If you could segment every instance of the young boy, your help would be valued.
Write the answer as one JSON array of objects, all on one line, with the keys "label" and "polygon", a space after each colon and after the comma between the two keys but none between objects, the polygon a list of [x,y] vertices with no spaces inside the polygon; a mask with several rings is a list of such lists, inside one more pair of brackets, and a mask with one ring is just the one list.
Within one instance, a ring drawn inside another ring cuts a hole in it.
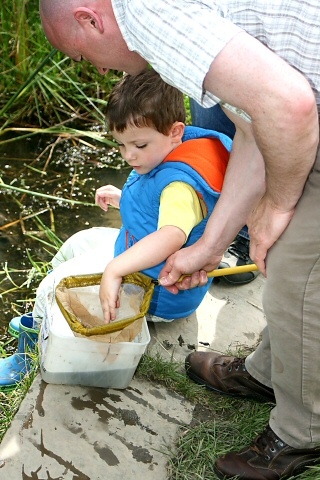
[{"label": "young boy", "polygon": [[[219,197],[231,147],[231,139],[217,132],[194,127],[185,127],[185,111],[183,95],[175,88],[165,83],[155,71],[147,70],[136,76],[126,75],[114,88],[109,98],[106,115],[110,131],[117,142],[122,156],[133,169],[122,191],[110,185],[102,187],[96,191],[96,202],[105,210],[111,205],[120,209],[123,224],[115,244],[115,258],[105,267],[100,287],[100,299],[106,323],[116,318],[116,309],[119,305],[118,295],[123,275],[140,271],[156,280],[166,259],[174,252],[197,241],[202,235],[209,217]],[[174,296],[161,286],[156,286],[149,310],[150,314],[163,320],[171,320],[184,317],[194,312],[201,302],[211,283],[196,289],[181,291]]]}]

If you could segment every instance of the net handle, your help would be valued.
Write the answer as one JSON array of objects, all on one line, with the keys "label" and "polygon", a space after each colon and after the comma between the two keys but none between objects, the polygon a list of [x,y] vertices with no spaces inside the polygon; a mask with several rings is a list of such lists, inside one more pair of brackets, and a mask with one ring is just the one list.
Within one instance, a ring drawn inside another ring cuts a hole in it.
[{"label": "net handle", "polygon": [[[224,268],[220,268],[207,272],[208,279],[209,278],[216,277],[235,274],[244,273],[258,270],[258,268],[256,264],[249,264],[247,265],[230,267]],[[178,281],[180,282],[184,278],[191,275],[185,274],[180,277]]]}]

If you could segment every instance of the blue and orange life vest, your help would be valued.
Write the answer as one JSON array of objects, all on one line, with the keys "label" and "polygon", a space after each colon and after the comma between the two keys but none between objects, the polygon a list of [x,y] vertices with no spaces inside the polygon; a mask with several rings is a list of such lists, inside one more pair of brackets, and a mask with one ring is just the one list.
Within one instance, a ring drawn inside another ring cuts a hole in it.
[{"label": "blue and orange life vest", "polygon": [[[214,131],[193,127],[186,127],[182,144],[169,154],[160,165],[147,174],[139,175],[135,171],[131,172],[123,188],[120,203],[120,211],[123,224],[115,245],[115,256],[120,254],[145,236],[157,230],[160,201],[162,190],[171,183],[177,181],[184,182],[192,186],[201,200],[205,203],[207,214],[203,220],[193,228],[183,248],[192,245],[202,236],[209,218],[215,206],[220,194],[232,144],[231,140],[224,135]],[[175,296],[160,286],[156,286],[149,309],[149,313],[165,319],[175,319],[187,316],[194,312],[199,305],[210,286],[212,279],[205,286],[195,289],[180,292]],[[165,262],[163,262],[156,266],[145,270],[142,272],[156,280]]]}]

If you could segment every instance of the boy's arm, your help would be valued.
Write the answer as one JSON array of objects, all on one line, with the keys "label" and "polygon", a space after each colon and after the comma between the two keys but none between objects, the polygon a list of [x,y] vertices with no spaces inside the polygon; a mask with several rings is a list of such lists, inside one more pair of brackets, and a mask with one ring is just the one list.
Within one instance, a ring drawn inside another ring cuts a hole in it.
[{"label": "boy's arm", "polygon": [[173,182],[164,189],[161,195],[160,202],[158,222],[158,230],[148,235],[109,263],[103,275],[100,288],[100,298],[106,322],[115,319],[116,315],[115,309],[119,307],[118,295],[122,277],[130,273],[134,273],[154,266],[164,261],[173,253],[180,249],[184,244],[194,226],[198,224],[203,218],[203,215],[199,199],[194,189],[189,185],[182,182]]},{"label": "boy's arm", "polygon": [[138,242],[130,248],[112,260],[107,266],[103,274],[100,286],[100,299],[106,323],[116,319],[116,310],[119,306],[118,294],[123,276],[155,266],[167,259],[170,255],[180,249],[186,240],[185,234],[180,228],[169,225],[163,227],[159,230],[150,234]]}]

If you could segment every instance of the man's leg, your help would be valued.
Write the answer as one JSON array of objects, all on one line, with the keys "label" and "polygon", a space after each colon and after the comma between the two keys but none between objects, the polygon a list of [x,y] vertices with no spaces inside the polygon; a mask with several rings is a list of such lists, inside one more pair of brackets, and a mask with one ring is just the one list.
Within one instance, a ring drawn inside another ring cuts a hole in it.
[{"label": "man's leg", "polygon": [[320,364],[319,350],[320,330],[319,314],[320,310],[319,284],[320,280],[320,194],[320,154],[318,154],[316,163],[305,186],[304,192],[296,208],[295,214],[287,229],[270,251],[267,258],[267,280],[264,295],[264,304],[270,341],[266,340],[245,362],[247,374],[251,374],[254,379],[265,383],[270,373],[277,406],[271,411],[268,427],[250,445],[237,452],[231,452],[218,459],[215,465],[216,472],[220,478],[232,478],[237,475],[243,480],[256,478],[268,480],[278,478],[284,479],[298,474],[307,467],[320,463],[320,384],[319,380]]},{"label": "man's leg", "polygon": [[[255,352],[245,359],[223,356],[213,352],[208,353],[196,352],[186,359],[187,372],[199,382],[211,389],[228,395],[264,397],[267,401],[269,395],[274,392],[276,404],[270,415],[269,425],[250,445],[239,452],[231,452],[218,459],[215,466],[219,478],[232,478],[238,475],[240,480],[287,478],[302,471],[308,466],[320,463],[320,384],[319,380],[320,362],[319,352],[320,330],[319,314],[320,310],[319,284],[320,280],[320,200],[320,153],[318,152],[316,163],[306,183],[302,197],[299,201],[293,218],[285,232],[268,253],[267,262],[267,279],[264,295],[264,309],[266,314],[267,326],[263,333],[263,340]],[[272,386],[271,392],[265,389]]]},{"label": "man's leg", "polygon": [[[320,364],[319,348],[320,332],[319,312],[320,308],[319,284],[320,280],[320,154],[318,153],[316,164],[308,179],[292,220],[284,233],[268,253],[267,264],[267,273],[268,277],[264,294],[264,308],[266,315],[270,341],[260,346],[245,362],[247,372],[256,380],[264,381],[270,365],[272,385],[276,400],[276,406],[271,412],[268,426],[250,445],[237,452],[231,452],[216,460],[215,469],[219,478],[232,478],[237,474],[241,480],[249,480],[255,478],[266,480],[277,478],[287,478],[300,473],[309,466],[320,464],[320,384],[319,380]],[[263,363],[267,357],[267,365]]]},{"label": "man's leg", "polygon": [[[271,344],[271,379],[277,402],[270,419],[270,425],[277,435],[294,448],[305,447],[312,447],[320,444],[320,384],[319,380],[320,364],[319,348],[320,340],[320,295],[319,291],[320,277],[320,207],[320,154],[318,154],[316,164],[307,181],[303,195],[297,206],[295,214],[288,228],[270,251],[267,258],[267,280],[264,292],[264,310],[266,314]],[[257,379],[263,380],[259,373],[263,359],[258,351],[245,361],[247,369]]]}]

